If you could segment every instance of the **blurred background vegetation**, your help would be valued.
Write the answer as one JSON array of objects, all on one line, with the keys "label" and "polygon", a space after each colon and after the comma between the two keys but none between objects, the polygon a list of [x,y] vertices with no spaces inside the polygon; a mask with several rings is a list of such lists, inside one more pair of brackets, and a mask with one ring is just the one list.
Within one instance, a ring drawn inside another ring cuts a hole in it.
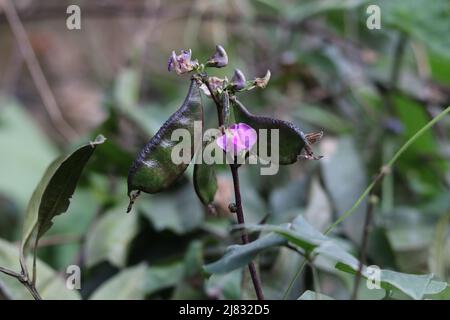
[{"label": "blurred background vegetation", "polygon": [[[239,234],[230,230],[236,219],[226,209],[233,199],[231,178],[226,167],[220,172],[215,215],[209,214],[196,198],[189,173],[167,192],[141,196],[131,214],[127,215],[126,177],[129,165],[137,152],[180,105],[187,91],[189,76],[179,77],[167,71],[167,59],[172,50],[191,48],[194,57],[204,62],[213,52],[215,44],[224,45],[230,59],[229,67],[217,71],[216,75],[231,77],[234,68],[239,68],[250,78],[264,75],[269,68],[273,76],[266,89],[242,95],[241,100],[255,113],[274,116],[296,123],[305,132],[324,130],[324,138],[314,151],[325,157],[320,161],[301,161],[292,166],[282,167],[277,176],[260,176],[258,167],[248,166],[241,169],[244,211],[248,222],[280,224],[301,215],[322,231],[352,205],[380,168],[406,140],[450,103],[450,3],[446,0],[320,0],[146,1],[19,0],[13,1],[28,35],[33,55],[37,58],[50,88],[42,90],[42,79],[34,79],[4,11],[0,10],[0,264],[17,259],[16,247],[20,236],[23,214],[30,196],[49,163],[59,154],[102,134],[109,140],[96,151],[83,175],[67,213],[56,218],[54,226],[41,241],[38,256],[45,264],[40,275],[51,280],[40,292],[47,298],[217,299],[252,298],[253,292],[247,271],[239,270],[205,279],[200,266],[219,259],[228,245],[239,243]],[[369,239],[368,264],[408,273],[433,273],[448,282],[450,275],[450,166],[450,118],[446,117],[417,141],[398,161],[392,174],[384,179],[380,189],[380,201],[375,208],[375,219]],[[265,251],[258,260],[266,298],[279,299],[283,297],[302,259],[285,248]],[[320,292],[338,299],[349,299],[353,283],[347,274],[318,265]],[[362,204],[356,212],[333,232],[333,236],[355,254],[360,246],[366,203]],[[28,292],[12,279],[0,275],[0,298],[29,298]],[[80,291],[67,291],[63,286],[66,266],[76,264],[82,267],[82,287]],[[314,288],[311,269],[307,267],[294,283],[287,298],[296,300],[305,290]],[[67,30],[66,25],[66,7],[77,3],[81,9],[81,30]],[[381,30],[368,30],[366,7],[375,3],[381,7]],[[215,127],[215,110],[210,100],[204,98],[207,126]],[[360,299],[380,298],[378,291],[361,290]]]}]

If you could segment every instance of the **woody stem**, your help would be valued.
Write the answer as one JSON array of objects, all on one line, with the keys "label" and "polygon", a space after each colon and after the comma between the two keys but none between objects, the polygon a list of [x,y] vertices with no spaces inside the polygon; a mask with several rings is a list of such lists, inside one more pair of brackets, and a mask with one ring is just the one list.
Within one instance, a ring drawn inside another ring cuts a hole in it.
[{"label": "woody stem", "polygon": [[[238,171],[239,165],[232,163],[230,167],[233,179],[234,190],[235,198],[236,212],[238,223],[242,225],[245,223],[241,197],[239,179],[239,175]],[[250,262],[248,265],[249,270],[255,291],[258,300],[264,300],[264,297],[261,284],[261,281],[259,277],[254,263]],[[217,98],[212,89],[209,83],[207,76],[202,76],[202,81],[206,86],[217,108],[218,114],[218,122],[220,127],[223,127],[224,123],[223,111],[223,107]],[[249,243],[249,237],[247,231],[244,229],[241,236],[242,242],[244,245]]]}]

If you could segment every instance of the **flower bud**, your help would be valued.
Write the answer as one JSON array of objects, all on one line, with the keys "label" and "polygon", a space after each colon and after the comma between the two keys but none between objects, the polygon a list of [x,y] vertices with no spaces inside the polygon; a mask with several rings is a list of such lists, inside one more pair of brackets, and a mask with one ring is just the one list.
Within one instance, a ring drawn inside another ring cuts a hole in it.
[{"label": "flower bud", "polygon": [[233,88],[233,89],[238,90],[245,88],[246,84],[246,79],[243,73],[239,69],[235,69],[235,71],[230,83]]},{"label": "flower bud", "polygon": [[216,50],[214,54],[208,60],[206,64],[206,66],[211,67],[221,68],[226,66],[228,63],[228,58],[227,54],[225,50],[222,46],[218,45],[216,45]]},{"label": "flower bud", "polygon": [[189,50],[182,50],[180,54],[181,55],[176,55],[175,51],[172,51],[172,53],[168,61],[168,71],[170,72],[174,70],[177,74],[181,74],[186,73],[191,71],[198,66],[198,61],[196,60],[191,60],[191,58],[192,52],[190,48]]}]

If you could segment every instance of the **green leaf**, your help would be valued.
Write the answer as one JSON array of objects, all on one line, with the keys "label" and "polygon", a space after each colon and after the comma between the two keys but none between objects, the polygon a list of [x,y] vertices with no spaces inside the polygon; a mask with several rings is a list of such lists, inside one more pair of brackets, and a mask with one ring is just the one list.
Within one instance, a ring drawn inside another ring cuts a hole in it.
[{"label": "green leaf", "polygon": [[[311,256],[317,256],[331,260],[335,263],[336,268],[348,273],[355,274],[359,267],[359,261],[330,238],[325,236],[308,224],[305,219],[300,216],[289,226],[252,226],[248,228],[252,230],[271,231],[282,236],[291,243],[298,246]],[[381,287],[387,290],[398,290],[406,294],[414,299],[421,299],[426,295],[439,293],[447,287],[446,283],[442,281],[434,279],[433,274],[417,275],[409,274],[380,269],[380,275]],[[370,278],[367,267],[363,266],[362,276],[366,278]]]},{"label": "green leaf", "polygon": [[203,260],[203,244],[200,240],[195,240],[190,243],[184,258],[185,270],[185,277],[191,277],[197,274],[202,270]]},{"label": "green leaf", "polygon": [[[286,299],[290,300],[298,298],[298,291],[300,288],[303,280],[300,276],[293,282],[293,276],[297,274],[299,267],[304,264],[304,259],[301,255],[295,254],[294,255],[291,249],[281,247],[274,255],[269,261],[273,261],[270,270],[265,271],[264,284],[264,292],[266,299],[273,299],[277,300],[282,299]],[[286,293],[287,288],[291,287],[290,293]],[[266,261],[264,256],[260,261]],[[268,258],[271,253],[267,253]]]},{"label": "green leaf", "polygon": [[434,232],[434,237],[432,242],[429,248],[429,257],[428,262],[430,271],[434,273],[440,277],[445,278],[446,272],[446,248],[448,244],[447,240],[450,221],[450,212],[441,216],[436,224]]},{"label": "green leaf", "polygon": [[325,192],[321,186],[316,176],[311,182],[309,193],[309,199],[308,204],[303,215],[315,228],[319,230],[323,230],[330,224],[332,216],[332,209],[331,204]]},{"label": "green leaf", "polygon": [[206,291],[209,297],[228,300],[237,300],[241,299],[241,290],[242,274],[242,270],[238,269],[225,274],[215,274],[210,277],[206,283]]},{"label": "green leaf", "polygon": [[154,193],[162,191],[174,183],[182,174],[190,164],[184,162],[177,164],[173,163],[171,156],[177,142],[171,140],[172,133],[177,129],[184,129],[189,131],[191,141],[190,152],[189,156],[191,160],[195,152],[196,143],[193,142],[202,137],[194,137],[194,122],[199,121],[203,122],[203,109],[199,87],[195,80],[192,80],[187,96],[181,107],[167,120],[159,130],[145,146],[134,161],[129,171],[128,180],[128,194],[131,198],[132,191],[136,190],[148,193]]},{"label": "green leaf", "polygon": [[180,262],[176,262],[171,264],[154,266],[149,268],[146,273],[145,278],[144,290],[147,295],[152,294],[160,290],[176,286],[183,278],[185,274],[186,269],[184,264]]},{"label": "green leaf", "polygon": [[[295,125],[289,122],[273,118],[253,115],[237,99],[233,99],[231,102],[236,122],[245,123],[249,125],[258,132],[258,136],[260,136],[260,130],[264,129],[267,130],[267,142],[268,140],[267,151],[268,155],[271,155],[271,144],[272,138],[271,129],[279,129],[279,164],[285,165],[295,163],[305,146],[309,144],[306,139],[304,133]],[[258,147],[258,156],[263,157],[264,155],[260,153]]]},{"label": "green leaf", "polygon": [[288,241],[294,243],[309,253],[317,247],[328,240],[328,238],[315,229],[300,215],[292,224],[278,226],[268,225],[250,225],[246,227],[252,231],[262,231],[270,233],[246,245],[233,245],[228,247],[223,257],[217,261],[205,266],[204,270],[209,273],[225,273],[248,264],[257,254],[271,247],[277,246],[286,245]]},{"label": "green leaf", "polygon": [[425,297],[425,299],[442,300],[450,300],[450,286],[447,286],[444,290],[434,294],[427,294]]},{"label": "green leaf", "polygon": [[[48,254],[51,254],[51,259],[52,267],[58,270],[63,270],[69,265],[73,264],[73,261],[77,258],[81,248],[81,242],[76,239],[83,239],[86,235],[93,220],[96,214],[96,210],[91,210],[91,208],[96,208],[99,203],[99,197],[89,188],[85,188],[80,185],[75,191],[72,197],[70,206],[64,215],[59,216],[54,221],[52,228],[45,234],[44,238],[67,236],[75,240],[68,243],[63,243],[53,246],[41,248],[40,253],[42,257],[48,257]],[[100,148],[97,148],[95,157],[92,160],[96,159],[99,151],[103,149],[104,145]],[[89,161],[89,170],[91,170],[93,161]]]},{"label": "green leaf", "polygon": [[32,118],[24,110],[23,106],[12,100],[0,96],[0,149],[2,152],[0,159],[0,192],[13,200],[18,206],[20,211],[25,211],[26,206],[32,194],[34,188],[42,177],[42,173],[48,165],[57,155],[56,149],[45,136],[43,132],[38,128]]},{"label": "green leaf", "polygon": [[[415,102],[405,97],[397,95],[398,96],[394,96],[394,102],[395,110],[405,128],[404,137],[405,140],[411,137],[419,130],[429,122],[429,117],[421,104]],[[430,154],[435,154],[437,149],[437,142],[431,130],[423,133],[423,135],[416,140],[414,144],[410,147],[408,151],[403,157],[406,158],[410,155],[416,153]]]},{"label": "green leaf", "polygon": [[[36,188],[29,202],[24,223],[21,247],[21,256],[25,257],[25,251],[32,236],[34,233],[35,239],[33,248],[36,247],[40,237],[52,226],[54,217],[65,212],[68,208],[70,203],[70,199],[76,187],[79,178],[84,167],[93,153],[97,145],[104,143],[105,139],[103,136],[98,136],[96,140],[79,148],[71,154],[56,159],[48,168],[39,184]],[[26,265],[22,266],[26,269]]]},{"label": "green leaf", "polygon": [[382,14],[382,21],[388,26],[395,28],[404,32],[413,38],[425,44],[434,52],[450,58],[450,41],[448,34],[450,31],[450,27],[448,22],[450,18],[450,3],[446,0],[437,0],[433,1],[433,5],[429,5],[430,1],[424,0],[394,1],[388,0],[384,0],[379,2]]},{"label": "green leaf", "polygon": [[109,108],[109,116],[92,132],[90,136],[93,137],[97,136],[98,134],[102,134],[108,137],[108,142],[96,151],[96,157],[92,159],[90,166],[92,170],[107,175],[109,175],[114,172],[126,172],[128,169],[130,164],[134,159],[134,154],[122,146],[121,139],[122,131],[119,124],[121,117],[115,108]]},{"label": "green leaf", "polygon": [[268,234],[246,245],[233,245],[228,247],[223,257],[219,260],[213,263],[204,266],[204,270],[208,273],[226,273],[238,268],[244,267],[260,252],[268,248],[284,244],[287,242],[281,237],[272,233],[273,234]]},{"label": "green leaf", "polygon": [[209,165],[203,162],[202,163],[194,165],[193,180],[194,186],[196,193],[200,200],[204,205],[208,206],[212,205],[218,187],[216,174],[214,164]]},{"label": "green leaf", "polygon": [[358,7],[368,2],[368,0],[315,0],[313,1],[305,1],[299,2],[294,5],[287,8],[285,13],[290,19],[294,19],[298,21],[317,15],[326,13],[330,11],[342,10],[350,10]]},{"label": "green leaf", "polygon": [[318,293],[310,290],[306,290],[298,299],[299,300],[335,300],[335,299],[324,294]]},{"label": "green leaf", "polygon": [[[389,270],[380,269],[380,275],[381,287],[387,290],[398,290],[412,298],[418,300],[422,299],[427,295],[434,295],[439,293],[446,289],[448,286],[446,282],[434,279],[434,274],[429,274],[419,275],[403,273]],[[335,266],[338,269],[348,273],[355,274],[358,267],[358,265],[353,264],[339,263]],[[367,267],[363,268],[362,276],[367,279],[371,279],[371,276],[367,272]]]},{"label": "green leaf", "polygon": [[120,268],[125,266],[129,246],[136,234],[138,229],[137,215],[123,215],[123,206],[118,206],[117,208],[105,213],[88,233],[86,241],[86,263],[89,268],[101,261],[107,260],[113,265]]},{"label": "green leaf", "polygon": [[135,266],[124,269],[102,284],[90,297],[91,300],[120,300],[124,299],[135,300],[143,299],[148,295],[152,294],[160,290],[175,286],[178,282],[182,280],[185,271],[183,263],[177,262],[175,263],[148,267],[146,263],[141,263]]},{"label": "green leaf", "polygon": [[252,231],[261,231],[277,233],[285,238],[290,242],[305,250],[305,252],[310,253],[317,247],[329,240],[329,239],[317,230],[306,221],[304,217],[300,215],[290,224],[283,225],[279,226],[269,225],[250,225],[246,227]]},{"label": "green leaf", "polygon": [[195,197],[194,187],[189,182],[181,187],[161,194],[144,198],[137,203],[137,208],[140,213],[149,220],[157,231],[170,230],[178,234],[183,234],[191,231],[200,226],[204,218],[202,207],[198,201],[193,201]]},{"label": "green leaf", "polygon": [[[320,161],[321,171],[324,183],[333,203],[338,215],[341,215],[352,206],[356,199],[360,196],[360,192],[366,187],[366,173],[353,139],[348,136],[338,139],[328,139],[321,144],[321,152],[327,156]],[[343,228],[347,236],[356,243],[361,242],[364,215],[366,206],[366,201],[364,200],[361,206],[359,206],[354,215],[346,219],[343,224]]]},{"label": "green leaf", "polygon": [[[69,290],[66,286],[64,279],[58,275],[56,271],[40,260],[37,260],[37,266],[40,272],[40,275],[36,283],[37,289],[44,300],[64,300],[81,299],[77,290]],[[14,300],[33,299],[28,290],[16,279],[1,273],[0,274],[0,285],[9,297]],[[13,270],[20,270],[19,259],[19,247],[0,239],[0,266]],[[31,262],[31,256],[30,258],[28,262]]]},{"label": "green leaf", "polygon": [[148,268],[145,263],[141,263],[141,264],[125,269],[106,281],[90,296],[90,300],[139,300],[145,298],[146,275]]},{"label": "green leaf", "polygon": [[[293,223],[293,232],[284,231],[276,228],[276,225],[265,229],[278,233],[294,244],[299,246],[307,251],[312,247],[315,247],[311,254],[328,258],[336,262],[336,268],[349,273],[355,274],[359,267],[359,263],[357,259],[350,254],[328,237],[325,236],[308,224],[300,215]],[[380,269],[380,276],[381,286],[386,290],[396,289],[401,291],[414,299],[421,299],[427,294],[434,294],[438,293],[446,288],[447,284],[443,281],[435,280],[433,274],[417,275],[409,274]],[[370,277],[366,267],[364,265],[362,275],[366,278]]]}]

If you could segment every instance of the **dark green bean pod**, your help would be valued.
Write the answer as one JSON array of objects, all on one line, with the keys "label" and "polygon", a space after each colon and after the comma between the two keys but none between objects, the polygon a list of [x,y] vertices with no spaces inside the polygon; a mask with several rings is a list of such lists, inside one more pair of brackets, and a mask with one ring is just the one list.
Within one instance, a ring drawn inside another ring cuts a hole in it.
[{"label": "dark green bean pod", "polygon": [[[177,129],[187,129],[191,136],[190,160],[195,153],[194,146],[194,121],[201,121],[203,124],[203,110],[199,86],[195,80],[192,80],[190,86],[187,96],[182,105],[163,125],[140,152],[129,169],[128,180],[128,194],[131,200],[129,211],[135,198],[140,192],[153,193],[159,192],[167,188],[175,182],[183,173],[189,165],[185,163],[177,164],[173,163],[171,156],[173,148],[179,142],[171,140],[172,132]],[[132,191],[137,191],[133,196]],[[198,144],[200,146],[201,140]]]},{"label": "dark green bean pod", "polygon": [[249,125],[259,133],[259,130],[264,129],[268,130],[267,134],[269,143],[268,147],[270,155],[270,148],[271,136],[270,129],[279,129],[279,164],[285,165],[295,163],[298,159],[304,148],[307,156],[313,157],[309,141],[303,132],[296,126],[290,122],[263,116],[258,116],[254,115],[247,110],[242,103],[235,98],[230,99],[236,123],[245,123]]},{"label": "dark green bean pod", "polygon": [[218,187],[217,184],[217,179],[214,164],[209,165],[203,162],[200,164],[195,164],[194,167],[193,177],[194,181],[194,187],[197,195],[201,202],[206,206],[211,207]]}]

